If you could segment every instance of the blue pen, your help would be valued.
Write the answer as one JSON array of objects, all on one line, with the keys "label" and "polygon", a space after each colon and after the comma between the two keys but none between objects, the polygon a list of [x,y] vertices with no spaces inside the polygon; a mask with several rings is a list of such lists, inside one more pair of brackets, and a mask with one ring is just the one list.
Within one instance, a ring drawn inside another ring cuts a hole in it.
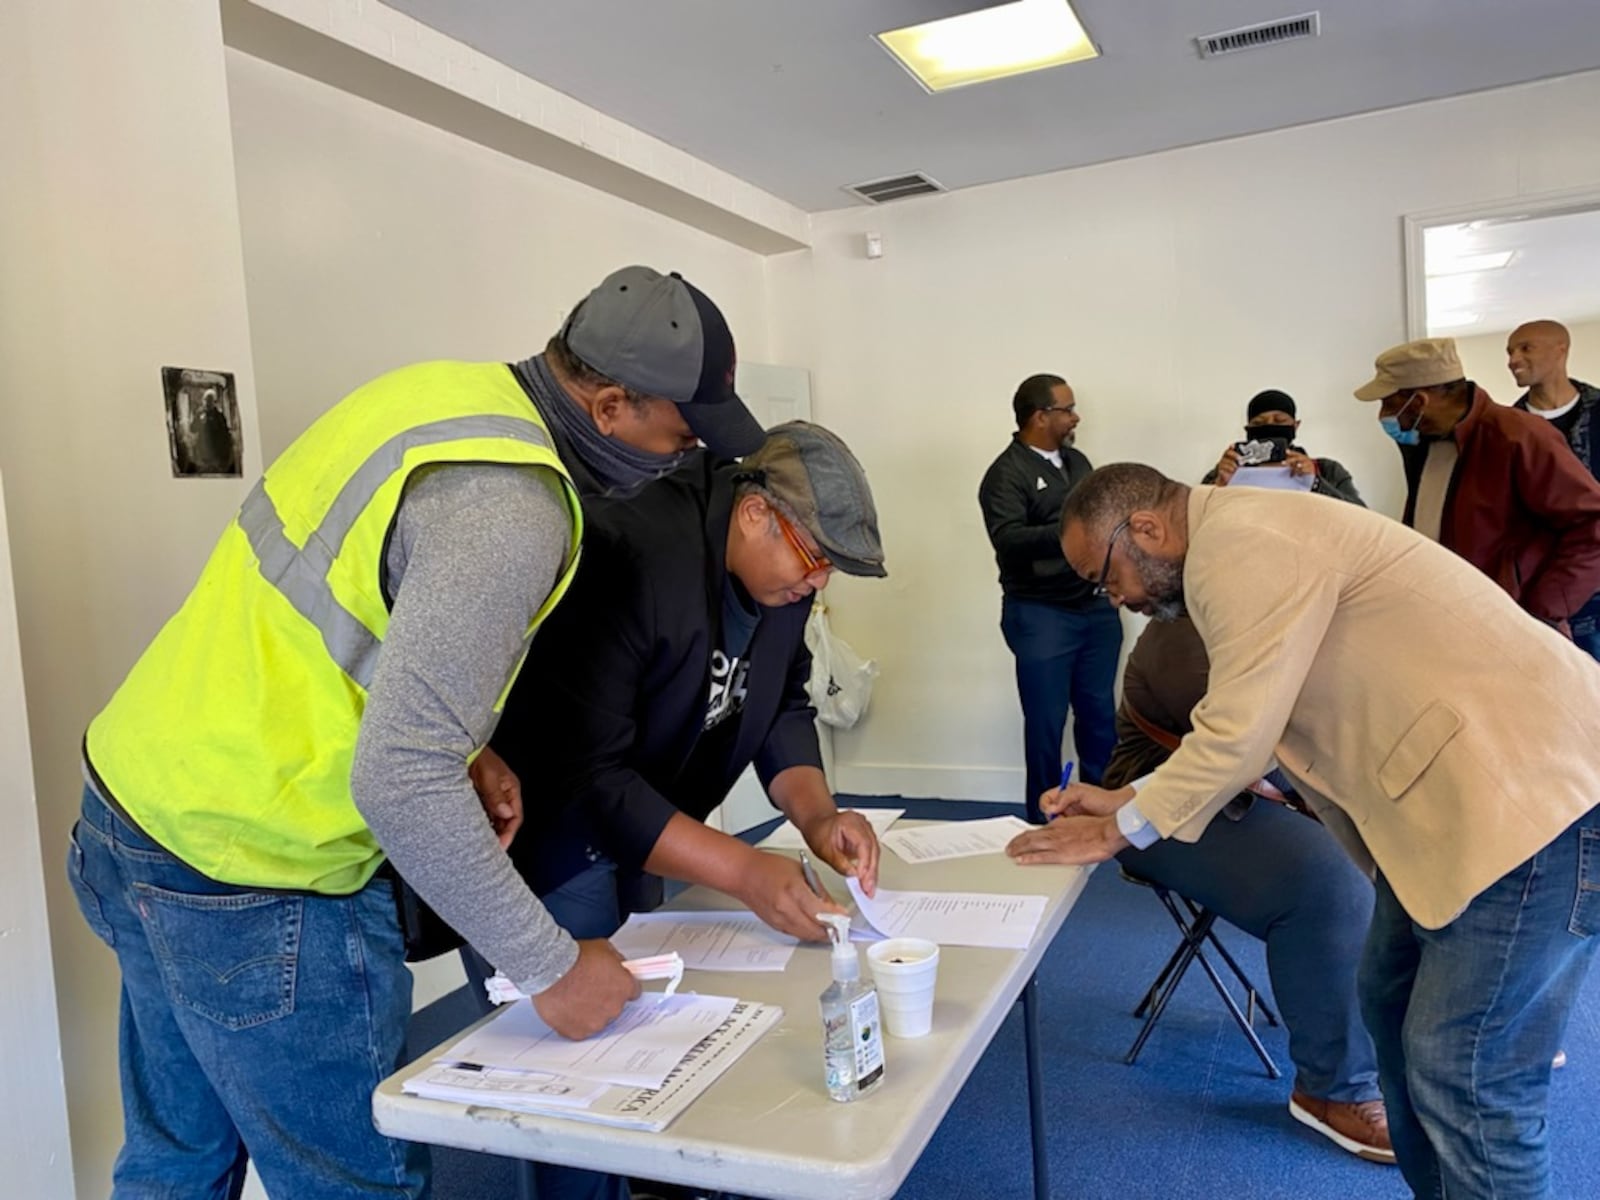
[{"label": "blue pen", "polygon": [[1069,760],[1065,765],[1062,771],[1059,787],[1059,789],[1063,789],[1068,786],[1074,765],[1073,761]]}]

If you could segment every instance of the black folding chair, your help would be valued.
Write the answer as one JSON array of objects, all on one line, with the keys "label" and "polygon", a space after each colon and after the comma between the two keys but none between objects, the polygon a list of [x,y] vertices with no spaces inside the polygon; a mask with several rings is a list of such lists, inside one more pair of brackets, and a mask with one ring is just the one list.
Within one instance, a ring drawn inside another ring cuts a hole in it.
[{"label": "black folding chair", "polygon": [[[1162,903],[1180,931],[1181,941],[1136,1008],[1133,1016],[1144,1018],[1143,1025],[1124,1061],[1133,1065],[1191,964],[1198,962],[1271,1078],[1280,1078],[1281,1072],[1252,1027],[1257,1009],[1271,1026],[1279,1026],[1279,1019],[1260,996],[1258,990],[1219,939],[1214,929],[1217,914],[1160,884],[1123,868],[1119,871],[1123,880],[1150,889]],[[1207,955],[1207,942],[1245,990],[1245,1007],[1242,1011]]]}]

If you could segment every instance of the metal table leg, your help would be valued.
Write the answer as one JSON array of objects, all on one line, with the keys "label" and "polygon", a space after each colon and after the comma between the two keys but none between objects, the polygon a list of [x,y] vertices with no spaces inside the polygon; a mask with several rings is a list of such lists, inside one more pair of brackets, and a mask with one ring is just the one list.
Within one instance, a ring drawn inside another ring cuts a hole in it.
[{"label": "metal table leg", "polygon": [[1028,1089],[1035,1200],[1049,1200],[1050,1193],[1042,1076],[1038,1023],[1038,991],[1036,975],[1031,977],[1023,989],[1020,998],[1022,1004]]}]

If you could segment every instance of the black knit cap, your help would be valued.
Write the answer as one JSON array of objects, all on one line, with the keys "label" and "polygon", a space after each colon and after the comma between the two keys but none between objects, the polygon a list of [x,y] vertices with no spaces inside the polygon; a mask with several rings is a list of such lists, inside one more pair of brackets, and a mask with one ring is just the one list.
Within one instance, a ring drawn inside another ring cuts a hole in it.
[{"label": "black knit cap", "polygon": [[1293,418],[1296,414],[1296,407],[1294,399],[1284,391],[1273,389],[1258,392],[1250,401],[1247,410],[1247,419],[1253,420],[1264,412],[1282,412]]}]

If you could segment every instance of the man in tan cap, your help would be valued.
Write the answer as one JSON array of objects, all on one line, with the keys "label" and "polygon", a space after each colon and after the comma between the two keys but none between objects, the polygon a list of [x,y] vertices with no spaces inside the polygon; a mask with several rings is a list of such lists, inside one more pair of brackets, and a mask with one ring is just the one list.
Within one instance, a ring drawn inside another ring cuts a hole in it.
[{"label": "man in tan cap", "polygon": [[1359,401],[1380,401],[1379,422],[1400,447],[1407,483],[1404,523],[1459,554],[1492,578],[1529,613],[1570,634],[1569,621],[1600,588],[1600,487],[1548,422],[1493,402],[1485,391],[1465,378],[1453,339],[1420,339],[1388,349],[1377,357],[1375,377],[1353,393]]}]

